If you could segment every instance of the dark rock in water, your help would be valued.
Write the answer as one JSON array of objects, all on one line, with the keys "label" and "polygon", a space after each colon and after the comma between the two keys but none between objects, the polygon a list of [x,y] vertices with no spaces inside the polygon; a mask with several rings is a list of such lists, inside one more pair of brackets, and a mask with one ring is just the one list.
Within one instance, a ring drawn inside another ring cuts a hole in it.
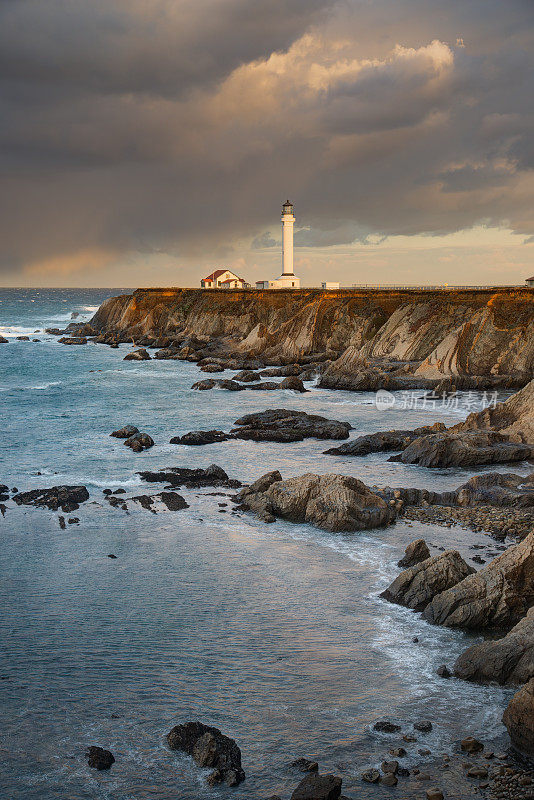
[{"label": "dark rock in water", "polygon": [[474,572],[463,559],[457,551],[449,550],[417,564],[401,573],[385,591],[379,595],[390,602],[411,608],[417,611],[423,610],[432,600],[435,596],[455,585]]},{"label": "dark rock in water", "polygon": [[401,454],[390,459],[407,464],[415,464],[426,467],[443,467],[458,466],[465,467],[482,464],[501,463],[526,460],[534,456],[534,447],[527,444],[520,444],[511,442],[509,436],[491,431],[470,431],[462,433],[439,433],[421,437],[412,442]]},{"label": "dark rock in water", "polygon": [[173,487],[184,486],[190,488],[198,488],[208,486],[221,486],[233,488],[239,488],[241,485],[239,481],[229,479],[227,473],[220,467],[216,465],[212,465],[204,469],[200,468],[194,469],[178,467],[172,467],[157,472],[145,471],[138,473],[142,479],[148,482],[165,482]]},{"label": "dark rock in water", "polygon": [[283,390],[293,390],[302,393],[309,391],[305,388],[301,379],[295,376],[290,376],[281,381],[279,388]]},{"label": "dark rock in water", "polygon": [[448,679],[452,677],[452,674],[446,665],[441,665],[436,671],[436,672],[438,676],[443,678]]},{"label": "dark rock in water", "polygon": [[60,529],[64,530],[66,529],[66,525],[64,516],[60,515],[58,518]]},{"label": "dark rock in water", "polygon": [[210,390],[214,388],[220,388],[232,391],[239,391],[246,388],[234,380],[222,379],[206,379],[196,382],[191,388],[194,390],[204,391],[205,390]]},{"label": "dark rock in water", "polygon": [[[284,409],[270,409],[266,411],[246,415],[236,420],[234,424],[239,427],[233,430],[232,434],[239,438],[254,438],[254,433],[261,437],[265,434],[299,436],[303,438],[332,439],[347,439],[352,426],[348,423],[332,420],[316,415],[310,415],[303,412]],[[294,441],[297,439],[286,439],[285,441]],[[281,440],[273,438],[273,442]]]},{"label": "dark rock in water", "polygon": [[208,373],[216,373],[224,371],[224,367],[219,363],[209,363],[201,366],[201,371]]},{"label": "dark rock in water", "polygon": [[251,370],[244,370],[233,376],[232,380],[240,382],[244,382],[248,383],[253,382],[260,381],[260,376],[258,373]]},{"label": "dark rock in water", "polygon": [[375,768],[371,768],[363,772],[361,776],[362,780],[369,783],[377,783],[380,779],[381,775],[379,771]]},{"label": "dark rock in water", "polygon": [[395,517],[395,510],[360,481],[349,476],[308,474],[286,480],[273,480],[273,472],[259,479],[265,483],[270,482],[265,490],[257,490],[257,483],[239,493],[237,499],[266,522],[278,517],[295,522],[309,522],[320,528],[330,531],[351,531],[368,529],[383,526],[393,521]]},{"label": "dark rock in water", "polygon": [[423,539],[418,539],[410,543],[406,548],[404,557],[398,562],[398,566],[404,568],[410,567],[427,559],[431,556],[430,552],[426,543]]},{"label": "dark rock in water", "polygon": [[128,361],[141,361],[152,360],[147,350],[143,348],[141,348],[126,355],[123,360]]},{"label": "dark rock in water", "polygon": [[534,607],[531,607],[524,618],[504,637],[496,640],[490,639],[470,647],[461,654],[454,665],[454,676],[466,680],[482,682],[513,683],[525,683],[534,677]]},{"label": "dark rock in water", "polygon": [[63,337],[58,340],[58,342],[67,345],[87,345],[87,338],[83,337]]},{"label": "dark rock in water", "polygon": [[341,794],[342,779],[331,774],[321,775],[317,773],[310,773],[304,777],[292,794],[290,800],[338,800]]},{"label": "dark rock in water", "polygon": [[415,730],[425,733],[431,732],[433,727],[431,722],[427,721],[417,721],[413,726]]},{"label": "dark rock in water", "polygon": [[530,758],[534,757],[534,677],[511,698],[503,716],[503,721],[508,731],[513,747]]},{"label": "dark rock in water", "polygon": [[373,729],[380,732],[389,733],[393,733],[397,732],[401,730],[401,726],[393,723],[388,720],[380,720],[373,725]]},{"label": "dark rock in water", "polygon": [[379,783],[385,786],[392,787],[397,786],[398,780],[395,774],[391,772],[386,772],[380,779]]},{"label": "dark rock in water", "polygon": [[68,524],[76,524],[80,522],[79,518],[77,517],[71,517],[73,518],[68,518]]},{"label": "dark rock in water", "polygon": [[449,627],[473,628],[492,627],[500,627],[516,623],[526,612],[534,596],[534,530],[518,544],[510,547],[478,572],[470,575],[453,587],[437,595],[424,611],[424,616],[427,621]]},{"label": "dark rock in water", "polygon": [[189,507],[188,503],[185,500],[182,496],[175,492],[167,492],[163,491],[158,495],[161,500],[166,506],[169,510],[173,511],[182,510]]},{"label": "dark rock in water", "polygon": [[27,336],[21,335],[23,336],[18,336],[14,338],[19,341],[30,341],[29,337]]},{"label": "dark rock in water", "polygon": [[462,751],[472,754],[482,751],[484,747],[482,743],[473,737],[468,737],[461,741],[461,747]]},{"label": "dark rock in water", "polygon": [[[154,496],[148,495],[139,495],[137,496],[133,496],[131,500],[138,503],[146,510],[156,513],[155,509],[153,509],[154,500]],[[122,501],[115,498],[109,498],[110,503],[115,506],[121,505]]]},{"label": "dark rock in water", "polygon": [[220,430],[200,431],[192,431],[180,437],[180,436],[173,437],[170,441],[171,444],[179,444],[184,445],[197,446],[225,441],[232,437]]},{"label": "dark rock in water", "polygon": [[431,426],[426,426],[413,430],[395,430],[378,432],[361,436],[338,447],[327,450],[325,454],[347,455],[354,456],[364,456],[376,452],[384,452],[404,449],[412,442],[424,435],[446,430],[446,426],[442,423],[436,423]]},{"label": "dark rock in water", "polygon": [[79,508],[79,503],[82,503],[89,499],[89,494],[85,486],[56,486],[46,489],[38,489],[20,493],[17,494],[12,498],[17,505],[32,505],[38,507],[46,507],[53,511],[57,511],[60,507],[64,513],[68,513]]},{"label": "dark rock in water", "polygon": [[144,433],[138,432],[127,438],[124,442],[125,445],[129,447],[135,452],[142,452],[143,450],[151,448],[154,444],[153,440],[148,434]]},{"label": "dark rock in water", "polygon": [[108,488],[103,490],[103,494],[106,496],[111,495],[113,493],[111,489]]},{"label": "dark rock in water", "polygon": [[2,336],[0,336],[0,344],[3,343],[8,343],[9,340]]},{"label": "dark rock in water", "polygon": [[231,786],[239,785],[246,777],[241,765],[241,753],[240,749],[234,740],[222,734],[220,730],[197,721],[175,726],[166,737],[170,749],[185,752],[192,756],[196,764],[201,767],[213,767],[216,771],[210,777],[210,784],[224,782]]},{"label": "dark rock in water", "polygon": [[318,772],[318,763],[307,758],[301,757],[292,762],[291,765],[292,767],[296,768],[302,772]]},{"label": "dark rock in water", "polygon": [[381,765],[382,770],[384,774],[390,773],[394,774],[398,771],[399,765],[398,761],[383,761]]},{"label": "dark rock in water", "polygon": [[119,488],[113,491],[113,493],[114,495],[125,494],[126,492],[124,488]]},{"label": "dark rock in water", "polygon": [[9,486],[0,484],[0,501],[8,500],[9,498]]},{"label": "dark rock in water", "polygon": [[111,437],[126,439],[140,432],[136,426],[128,424],[119,429],[114,431],[110,434]]},{"label": "dark rock in water", "polygon": [[117,559],[117,556],[114,554],[108,554],[108,556],[107,557],[111,559]]},{"label": "dark rock in water", "polygon": [[71,320],[74,320],[78,318],[79,316],[79,312],[72,312],[71,315]]},{"label": "dark rock in water", "polygon": [[240,388],[245,388],[249,390],[264,391],[273,391],[281,388],[281,384],[273,382],[265,381],[263,382],[252,383]]},{"label": "dark rock in water", "polygon": [[110,768],[115,761],[113,754],[109,751],[97,746],[90,746],[86,752],[86,756],[88,759],[88,764],[89,766],[98,770],[106,770]]}]

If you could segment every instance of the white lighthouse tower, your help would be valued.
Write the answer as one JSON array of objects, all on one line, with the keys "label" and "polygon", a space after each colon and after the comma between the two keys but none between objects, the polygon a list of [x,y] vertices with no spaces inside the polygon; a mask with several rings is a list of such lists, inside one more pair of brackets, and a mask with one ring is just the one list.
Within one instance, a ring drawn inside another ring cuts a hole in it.
[{"label": "white lighthouse tower", "polygon": [[300,288],[300,279],[294,274],[293,253],[293,228],[295,220],[293,212],[293,205],[288,199],[282,206],[281,222],[282,226],[282,274],[279,278],[272,280],[256,282],[256,288],[261,289],[296,289]]}]

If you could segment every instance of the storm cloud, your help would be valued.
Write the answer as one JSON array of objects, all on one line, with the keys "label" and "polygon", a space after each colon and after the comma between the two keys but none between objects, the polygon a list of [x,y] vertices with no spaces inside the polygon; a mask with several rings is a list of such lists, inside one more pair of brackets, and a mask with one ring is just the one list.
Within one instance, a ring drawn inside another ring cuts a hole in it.
[{"label": "storm cloud", "polygon": [[534,9],[530,0],[394,0],[291,0],[199,0],[194,4],[180,0],[69,0],[0,0],[0,20],[2,213],[0,217],[0,268],[5,272],[102,269],[109,263],[132,254],[168,253],[177,259],[234,252],[237,242],[247,240],[255,249],[277,246],[278,234],[273,227],[282,200],[289,195],[298,210],[297,245],[325,247],[392,235],[445,234],[478,225],[507,226],[526,239],[534,235]]}]

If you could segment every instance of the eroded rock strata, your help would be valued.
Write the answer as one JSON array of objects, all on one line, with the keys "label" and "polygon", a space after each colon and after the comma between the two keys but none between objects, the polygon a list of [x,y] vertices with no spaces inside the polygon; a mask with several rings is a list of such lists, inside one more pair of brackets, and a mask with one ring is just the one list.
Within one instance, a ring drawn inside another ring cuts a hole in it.
[{"label": "eroded rock strata", "polygon": [[[208,368],[261,369],[262,365],[283,366],[289,363],[324,363],[320,385],[326,388],[362,390],[432,387],[448,382],[458,388],[521,387],[534,376],[534,290],[527,287],[518,289],[425,291],[409,290],[370,291],[366,290],[227,291],[183,289],[143,289],[105,301],[85,330],[97,335],[95,340],[110,344],[133,341],[138,347],[158,347],[157,357],[178,358],[213,364]],[[72,322],[67,332],[75,334],[82,329]]]}]

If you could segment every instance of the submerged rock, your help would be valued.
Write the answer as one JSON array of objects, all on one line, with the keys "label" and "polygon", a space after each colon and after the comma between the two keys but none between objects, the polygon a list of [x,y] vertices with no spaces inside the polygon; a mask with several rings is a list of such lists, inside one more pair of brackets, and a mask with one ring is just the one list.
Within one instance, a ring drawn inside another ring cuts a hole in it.
[{"label": "submerged rock", "polygon": [[503,638],[495,640],[488,640],[471,646],[460,655],[454,666],[454,675],[459,678],[472,681],[506,683],[524,683],[534,677],[534,607],[532,607],[524,618]]},{"label": "submerged rock", "polygon": [[507,436],[492,431],[468,432],[462,433],[439,433],[420,437],[407,446],[400,455],[389,459],[408,464],[415,464],[426,467],[442,467],[459,466],[464,467],[482,464],[504,463],[529,459],[534,455],[534,447],[524,444],[518,444],[511,442]]},{"label": "submerged rock", "polygon": [[530,758],[534,757],[534,677],[518,691],[511,699],[503,715],[503,722],[507,728],[513,747]]},{"label": "submerged rock", "polygon": [[222,379],[206,379],[197,382],[190,388],[201,391],[210,390],[214,388],[219,388],[234,391],[239,391],[246,388],[234,380]]},{"label": "submerged rock", "polygon": [[88,765],[91,767],[101,771],[109,769],[115,761],[115,759],[111,751],[104,749],[98,746],[90,746],[86,752],[86,756],[88,759]]},{"label": "submerged rock", "polygon": [[498,627],[513,624],[521,618],[534,600],[534,530],[521,542],[511,547],[484,567],[477,573],[470,575],[456,585],[436,596],[424,611],[424,616],[427,621],[449,627],[476,628],[492,626]]},{"label": "submerged rock", "polygon": [[390,602],[411,608],[417,611],[422,611],[436,595],[457,584],[467,576],[474,572],[466,563],[457,551],[449,550],[427,559],[413,566],[401,573],[385,591],[381,593],[382,597]]},{"label": "submerged rock", "polygon": [[201,767],[213,767],[215,771],[209,776],[209,780],[212,785],[216,783],[225,782],[231,786],[239,785],[246,777],[241,764],[241,753],[240,749],[234,740],[222,734],[219,729],[197,721],[175,726],[166,737],[169,748],[185,752],[192,756],[196,764]]},{"label": "submerged rock", "polygon": [[395,510],[360,481],[352,477],[332,474],[322,475],[309,474],[285,480],[278,479],[280,473],[274,472],[263,476],[253,485],[238,494],[238,500],[267,522],[279,517],[295,522],[309,522],[320,528],[333,532],[363,530],[382,526],[391,522],[395,517]]},{"label": "submerged rock", "polygon": [[73,486],[65,485],[63,486],[57,486],[45,489],[37,489],[15,494],[12,498],[17,505],[32,505],[38,507],[45,507],[52,511],[56,511],[60,508],[65,513],[69,513],[79,508],[79,504],[89,500],[89,494],[85,486]]}]

